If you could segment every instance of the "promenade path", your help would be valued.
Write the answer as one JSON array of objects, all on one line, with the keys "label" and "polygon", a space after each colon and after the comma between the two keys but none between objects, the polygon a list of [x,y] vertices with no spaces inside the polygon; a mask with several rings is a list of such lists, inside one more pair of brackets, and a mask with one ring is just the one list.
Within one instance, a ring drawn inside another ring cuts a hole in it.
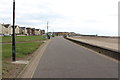
[{"label": "promenade path", "polygon": [[70,41],[65,39],[62,37],[54,37],[56,38],[52,38],[46,49],[43,54],[36,69],[34,73],[33,78],[117,78],[118,76],[118,62],[113,60],[108,57],[102,56],[93,51],[83,47]]}]

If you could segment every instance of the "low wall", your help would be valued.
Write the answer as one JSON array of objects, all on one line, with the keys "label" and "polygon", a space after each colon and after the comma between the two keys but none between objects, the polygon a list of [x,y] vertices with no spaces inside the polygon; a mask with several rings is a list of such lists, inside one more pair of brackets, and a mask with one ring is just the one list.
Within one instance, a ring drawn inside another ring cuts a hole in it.
[{"label": "low wall", "polygon": [[103,54],[107,56],[111,57],[120,61],[120,52],[115,50],[110,50],[112,49],[105,48],[95,45],[87,43],[73,39],[69,38],[66,37],[66,39],[76,43],[83,46],[91,49],[101,54]]}]

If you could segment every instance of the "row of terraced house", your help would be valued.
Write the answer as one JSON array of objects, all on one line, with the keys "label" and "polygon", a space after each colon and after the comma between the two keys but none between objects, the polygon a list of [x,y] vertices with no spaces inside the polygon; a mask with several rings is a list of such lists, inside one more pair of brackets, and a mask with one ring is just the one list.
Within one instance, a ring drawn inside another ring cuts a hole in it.
[{"label": "row of terraced house", "polygon": [[[18,35],[41,35],[45,34],[45,30],[37,29],[29,27],[21,27],[17,25],[15,25],[15,34]],[[0,24],[0,35],[12,35],[13,31],[13,27],[12,29],[13,26],[10,24]]]}]

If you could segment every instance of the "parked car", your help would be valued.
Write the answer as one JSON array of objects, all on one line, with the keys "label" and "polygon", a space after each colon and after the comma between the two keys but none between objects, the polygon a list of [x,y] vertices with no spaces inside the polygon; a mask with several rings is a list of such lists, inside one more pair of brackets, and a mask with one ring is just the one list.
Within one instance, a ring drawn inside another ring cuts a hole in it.
[{"label": "parked car", "polygon": [[9,34],[4,34],[4,36],[12,36]]},{"label": "parked car", "polygon": [[0,34],[0,36],[5,36],[2,34]]}]

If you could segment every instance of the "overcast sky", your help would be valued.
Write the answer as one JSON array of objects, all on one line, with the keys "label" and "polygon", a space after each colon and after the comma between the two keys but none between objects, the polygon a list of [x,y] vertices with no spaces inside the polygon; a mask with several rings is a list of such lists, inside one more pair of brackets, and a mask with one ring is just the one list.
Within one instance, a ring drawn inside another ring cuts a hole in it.
[{"label": "overcast sky", "polygon": [[[107,35],[114,36],[118,35],[118,1],[120,0],[16,0],[16,25],[20,25],[22,27],[31,27],[41,29],[46,29],[46,25],[48,20],[49,22],[49,31],[55,31],[55,32],[59,31],[64,32],[64,31],[69,32],[74,32],[82,34],[90,34]],[[13,0],[1,0],[0,3],[0,23],[8,23],[12,24],[12,8]]]}]

